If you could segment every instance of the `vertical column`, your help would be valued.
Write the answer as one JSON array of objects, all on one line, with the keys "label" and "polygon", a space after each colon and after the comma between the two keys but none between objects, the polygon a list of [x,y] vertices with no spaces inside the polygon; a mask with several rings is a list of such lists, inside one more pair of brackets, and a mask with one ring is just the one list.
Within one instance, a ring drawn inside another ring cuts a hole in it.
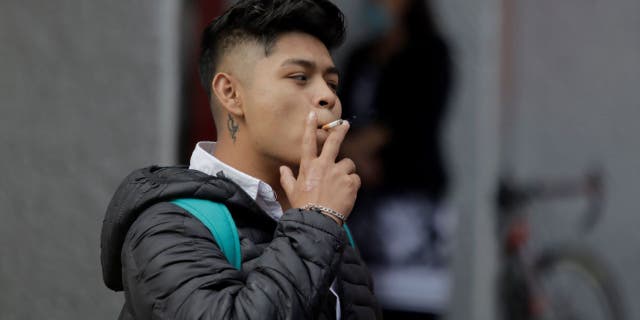
[{"label": "vertical column", "polygon": [[434,2],[446,35],[452,45],[456,70],[452,110],[445,141],[448,157],[452,164],[454,179],[452,194],[454,205],[459,212],[459,224],[456,237],[454,268],[454,287],[448,319],[467,319],[492,320],[497,319],[495,279],[498,268],[495,229],[494,195],[500,159],[499,154],[500,147],[499,130],[502,89],[501,84],[502,36],[503,0],[491,0],[471,3],[461,0],[439,0]]},{"label": "vertical column", "polygon": [[178,140],[178,124],[180,97],[179,99],[180,91],[180,33],[181,29],[179,25],[182,5],[180,1],[168,0],[160,0],[157,8],[159,9],[158,18],[155,22],[159,32],[160,51],[157,56],[159,68],[160,78],[158,84],[159,103],[157,116],[158,126],[158,162],[164,164],[175,164],[177,160]]}]

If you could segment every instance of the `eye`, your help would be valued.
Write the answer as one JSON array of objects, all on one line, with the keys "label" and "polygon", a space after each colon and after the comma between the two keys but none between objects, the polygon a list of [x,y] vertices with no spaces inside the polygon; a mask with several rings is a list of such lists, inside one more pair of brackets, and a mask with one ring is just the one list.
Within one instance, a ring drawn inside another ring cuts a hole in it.
[{"label": "eye", "polygon": [[307,81],[307,79],[308,79],[306,75],[302,74],[296,74],[298,75],[293,75],[289,77],[289,78],[299,81]]},{"label": "eye", "polygon": [[338,88],[338,84],[337,83],[329,82],[326,84],[333,90],[331,91],[337,92]]}]

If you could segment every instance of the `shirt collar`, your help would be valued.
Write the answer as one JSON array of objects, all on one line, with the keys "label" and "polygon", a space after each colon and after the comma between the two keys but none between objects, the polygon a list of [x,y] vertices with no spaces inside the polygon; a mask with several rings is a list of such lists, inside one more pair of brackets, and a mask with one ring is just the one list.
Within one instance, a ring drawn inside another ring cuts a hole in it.
[{"label": "shirt collar", "polygon": [[282,214],[282,210],[280,206],[277,202],[275,193],[269,185],[261,180],[242,172],[222,162],[213,155],[215,148],[216,142],[202,141],[197,143],[190,160],[190,169],[197,170],[209,175],[216,175],[222,171],[225,177],[233,181],[239,186],[264,210],[275,219],[279,219]]}]

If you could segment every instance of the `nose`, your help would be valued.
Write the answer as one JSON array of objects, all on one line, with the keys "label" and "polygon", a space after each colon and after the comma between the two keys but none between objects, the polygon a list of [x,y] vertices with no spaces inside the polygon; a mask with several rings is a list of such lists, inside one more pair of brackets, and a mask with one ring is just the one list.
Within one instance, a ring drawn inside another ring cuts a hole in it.
[{"label": "nose", "polygon": [[314,105],[317,107],[330,110],[334,108],[338,100],[337,94],[325,83],[320,90],[315,100]]}]

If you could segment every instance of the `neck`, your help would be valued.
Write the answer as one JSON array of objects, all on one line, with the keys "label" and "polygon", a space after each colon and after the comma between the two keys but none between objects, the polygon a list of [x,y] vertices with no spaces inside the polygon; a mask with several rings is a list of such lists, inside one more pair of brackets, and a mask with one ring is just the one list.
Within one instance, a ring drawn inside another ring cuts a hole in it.
[{"label": "neck", "polygon": [[279,167],[283,164],[274,159],[258,153],[251,149],[246,147],[239,140],[235,143],[228,139],[220,139],[216,145],[214,156],[226,164],[242,172],[265,182],[273,189],[277,196],[277,200],[282,207],[283,211],[291,207],[287,197],[280,183],[280,178]]}]

